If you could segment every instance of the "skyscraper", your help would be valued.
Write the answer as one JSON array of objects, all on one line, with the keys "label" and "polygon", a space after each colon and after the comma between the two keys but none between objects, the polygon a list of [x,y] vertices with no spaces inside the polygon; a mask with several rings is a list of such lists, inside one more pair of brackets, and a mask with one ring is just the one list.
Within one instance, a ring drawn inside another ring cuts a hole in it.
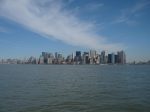
[{"label": "skyscraper", "polygon": [[40,56],[39,60],[39,64],[44,64],[44,57],[42,56]]},{"label": "skyscraper", "polygon": [[112,62],[112,58],[111,54],[108,54],[108,63],[110,64]]},{"label": "skyscraper", "polygon": [[81,55],[81,51],[76,51],[76,57],[80,57]]},{"label": "skyscraper", "polygon": [[95,58],[96,56],[96,51],[94,50],[90,50],[89,55],[90,58]]},{"label": "skyscraper", "polygon": [[84,52],[83,55],[82,64],[89,64],[89,53],[88,52]]},{"label": "skyscraper", "polygon": [[119,61],[118,60],[118,55],[116,53],[115,58],[115,63],[116,65]]},{"label": "skyscraper", "polygon": [[106,59],[105,55],[105,51],[102,51],[101,54],[100,61],[101,59],[101,64],[106,64],[106,60],[105,57]]},{"label": "skyscraper", "polygon": [[126,56],[124,51],[119,51],[118,54],[118,63],[121,64],[126,64]]},{"label": "skyscraper", "polygon": [[90,50],[89,54],[89,58],[90,64],[96,64],[96,57],[97,55],[96,50]]},{"label": "skyscraper", "polygon": [[56,51],[55,53],[55,59],[59,58],[58,57],[58,53]]},{"label": "skyscraper", "polygon": [[115,64],[115,54],[113,52],[111,55],[111,63],[114,64]]},{"label": "skyscraper", "polygon": [[81,55],[81,51],[76,51],[75,62],[77,64],[81,64],[82,60]]}]

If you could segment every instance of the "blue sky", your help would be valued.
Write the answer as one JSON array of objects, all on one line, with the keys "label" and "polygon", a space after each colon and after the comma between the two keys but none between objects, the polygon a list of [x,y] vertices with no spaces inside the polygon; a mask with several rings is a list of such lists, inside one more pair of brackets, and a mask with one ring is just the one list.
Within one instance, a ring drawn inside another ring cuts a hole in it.
[{"label": "blue sky", "polygon": [[150,0],[41,0],[0,0],[0,58],[21,58],[31,56],[39,56],[42,51],[52,52],[53,53],[56,51],[61,52],[64,54],[69,54],[77,50],[86,51],[93,49],[100,51],[105,50],[110,53],[112,52],[116,52],[119,50],[124,50],[126,53],[128,61],[145,61],[150,60],[150,20]]}]

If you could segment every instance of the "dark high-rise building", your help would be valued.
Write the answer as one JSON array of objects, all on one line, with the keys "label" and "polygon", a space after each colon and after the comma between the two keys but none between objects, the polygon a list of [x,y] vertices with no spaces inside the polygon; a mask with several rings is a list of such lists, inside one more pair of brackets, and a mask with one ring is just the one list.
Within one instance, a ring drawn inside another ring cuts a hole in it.
[{"label": "dark high-rise building", "polygon": [[112,54],[108,54],[108,63],[111,63],[112,61]]},{"label": "dark high-rise building", "polygon": [[53,54],[51,53],[46,52],[42,52],[42,57],[44,58],[44,62],[42,63],[47,64],[49,63],[49,59],[50,57],[52,61],[53,59]]},{"label": "dark high-rise building", "polygon": [[75,62],[77,64],[81,64],[82,62],[81,51],[76,51]]},{"label": "dark high-rise building", "polygon": [[42,56],[44,59],[44,63],[47,64],[48,54],[47,52],[42,52]]},{"label": "dark high-rise building", "polygon": [[101,62],[99,63],[104,64],[106,63],[105,51],[102,51],[101,54],[100,60]]},{"label": "dark high-rise building", "polygon": [[115,62],[117,65],[118,61],[118,55],[115,55]]},{"label": "dark high-rise building", "polygon": [[125,64],[126,62],[126,56],[124,51],[119,51],[118,54],[118,63],[121,64]]},{"label": "dark high-rise building", "polygon": [[112,54],[108,54],[108,63],[111,64],[115,64],[115,54],[113,52]]},{"label": "dark high-rise building", "polygon": [[89,60],[89,53],[88,52],[84,52],[83,55],[82,63],[85,64],[89,64],[90,63]]},{"label": "dark high-rise building", "polygon": [[76,51],[76,57],[80,57],[81,55],[81,51]]}]

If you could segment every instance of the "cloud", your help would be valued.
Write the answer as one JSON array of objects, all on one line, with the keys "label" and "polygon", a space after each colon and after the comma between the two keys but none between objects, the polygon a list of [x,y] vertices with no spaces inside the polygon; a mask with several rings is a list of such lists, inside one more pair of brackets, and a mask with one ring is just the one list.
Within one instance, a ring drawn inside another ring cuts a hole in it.
[{"label": "cloud", "polygon": [[136,5],[132,8],[131,13],[135,13],[142,10],[143,9],[147,6],[150,5],[150,1],[146,1],[144,2],[136,3]]},{"label": "cloud", "polygon": [[68,3],[70,3],[74,2],[74,0],[68,0]]},{"label": "cloud", "polygon": [[73,12],[79,14],[83,15],[84,14],[86,13],[87,15],[87,13],[90,14],[88,13],[92,14],[92,17],[94,13],[95,14],[98,10],[99,12],[100,8],[101,8],[105,5],[102,3],[89,2],[88,4],[88,2],[85,4],[75,6],[77,5],[75,5],[74,9],[73,7]]},{"label": "cloud", "polygon": [[91,3],[87,4],[85,8],[88,10],[94,11],[99,9],[100,8],[104,6],[104,4],[102,3]]},{"label": "cloud", "polygon": [[70,11],[64,9],[62,2],[54,0],[41,0],[43,1],[37,0],[1,0],[0,11],[0,16],[2,16],[15,22],[20,24],[26,28],[41,35],[42,36],[50,39],[52,38],[66,43],[71,45],[84,47],[87,48],[99,49],[110,50],[117,50],[122,49],[123,45],[121,44],[110,44],[108,40],[105,38],[96,34],[95,31],[95,25],[92,23],[88,23],[84,21],[79,20],[74,14],[70,13]]},{"label": "cloud", "polygon": [[141,2],[137,2],[133,7],[121,10],[121,15],[112,23],[120,23],[124,22],[128,24],[129,23],[135,23],[133,24],[137,23],[133,20],[131,20],[131,18],[136,16],[137,13],[141,11],[145,8],[146,8],[146,6],[150,5],[150,2],[148,1],[143,1]]},{"label": "cloud", "polygon": [[9,32],[8,31],[6,28],[0,26],[0,32],[5,33]]}]

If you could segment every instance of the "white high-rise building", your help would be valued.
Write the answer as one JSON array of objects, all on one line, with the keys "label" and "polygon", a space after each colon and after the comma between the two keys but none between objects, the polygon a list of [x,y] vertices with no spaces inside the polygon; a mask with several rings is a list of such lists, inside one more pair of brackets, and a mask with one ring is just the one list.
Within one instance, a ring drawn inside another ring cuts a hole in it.
[{"label": "white high-rise building", "polygon": [[44,64],[44,57],[42,56],[40,56],[39,60],[39,64]]}]

